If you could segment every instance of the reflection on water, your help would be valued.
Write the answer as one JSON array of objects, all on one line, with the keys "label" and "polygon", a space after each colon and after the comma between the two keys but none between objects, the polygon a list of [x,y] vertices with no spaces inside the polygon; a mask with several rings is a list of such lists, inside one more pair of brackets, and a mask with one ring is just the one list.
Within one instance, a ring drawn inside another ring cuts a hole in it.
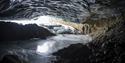
[{"label": "reflection on water", "polygon": [[46,42],[41,45],[39,45],[38,44],[37,49],[36,51],[40,53],[47,54],[48,54],[48,53],[53,46],[55,42]]},{"label": "reflection on water", "polygon": [[68,47],[69,45],[79,43],[83,43],[83,44],[87,43],[92,40],[90,36],[86,35],[78,35],[66,34],[64,35],[59,35],[51,37],[45,40],[38,39],[34,39],[22,41],[5,42],[1,42],[0,47],[0,58],[4,55],[9,54],[13,54],[17,55],[22,58],[28,61],[30,61],[30,63],[51,63],[52,60],[55,60],[55,57],[50,54],[57,51],[60,49],[65,48],[63,47]]}]

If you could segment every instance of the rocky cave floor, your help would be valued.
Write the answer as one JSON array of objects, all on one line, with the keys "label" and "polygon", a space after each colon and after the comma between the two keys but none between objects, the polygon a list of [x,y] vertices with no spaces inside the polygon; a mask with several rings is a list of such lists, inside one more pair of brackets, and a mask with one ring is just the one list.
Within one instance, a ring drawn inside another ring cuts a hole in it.
[{"label": "rocky cave floor", "polygon": [[79,44],[74,44],[68,47],[58,51],[59,52],[54,53],[54,55],[58,56],[58,61],[55,61],[55,63],[125,63],[125,47],[124,49],[125,42],[125,38],[124,40],[125,33],[124,33],[125,31],[124,26],[125,28],[125,23],[124,21],[120,21],[119,23],[111,27],[106,33],[106,34],[103,35],[97,38],[91,42],[85,45]]}]

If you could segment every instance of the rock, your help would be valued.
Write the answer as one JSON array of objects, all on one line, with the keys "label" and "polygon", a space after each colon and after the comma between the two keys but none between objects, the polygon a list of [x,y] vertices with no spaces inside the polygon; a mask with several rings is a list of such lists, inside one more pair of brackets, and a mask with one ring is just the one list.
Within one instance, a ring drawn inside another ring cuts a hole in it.
[{"label": "rock", "polygon": [[27,63],[27,62],[23,60],[16,55],[7,55],[3,56],[3,57],[0,62],[1,63]]},{"label": "rock", "polygon": [[10,0],[1,0],[0,3],[0,7],[1,5],[0,10],[0,14],[3,10],[7,10],[5,9],[9,8],[10,4]]},{"label": "rock", "polygon": [[75,44],[71,45],[68,47],[60,50],[55,53],[52,54],[57,56],[57,61],[54,62],[57,63],[89,63],[89,57],[91,53],[91,51],[86,45],[80,44]]},{"label": "rock", "polygon": [[40,27],[35,24],[31,24],[23,25],[15,23],[9,22],[0,22],[0,30],[1,28],[0,33],[0,41],[4,41],[17,40],[22,40],[34,38],[42,38],[42,39],[47,37],[50,36],[56,35],[52,33],[48,30],[42,27]]},{"label": "rock", "polygon": [[[92,41],[89,45],[89,46],[91,49],[92,51],[93,49],[93,55],[92,53],[91,58],[92,62],[90,63],[103,63],[101,62],[106,63],[124,63],[124,62],[123,58],[124,60],[125,58],[123,57],[125,52],[125,47],[123,47],[123,45],[125,46],[125,42],[124,44],[125,38],[124,40],[125,33],[124,33],[125,31],[124,26],[125,28],[125,21],[123,20],[122,20],[119,22],[115,25],[114,25],[110,28],[109,29],[106,33],[99,38],[99,37]],[[124,32],[120,32],[120,31],[124,31]],[[99,61],[96,61],[97,60]]]}]

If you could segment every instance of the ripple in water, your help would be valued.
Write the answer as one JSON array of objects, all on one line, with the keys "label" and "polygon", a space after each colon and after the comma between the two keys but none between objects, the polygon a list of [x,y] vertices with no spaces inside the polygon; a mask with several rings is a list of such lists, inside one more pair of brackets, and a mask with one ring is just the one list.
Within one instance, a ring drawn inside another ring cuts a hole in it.
[{"label": "ripple in water", "polygon": [[[13,54],[18,55],[18,56],[23,58],[31,62],[32,63],[51,63],[51,61],[56,60],[56,57],[51,55],[53,53],[59,50],[69,46],[72,44],[82,43],[83,44],[87,43],[93,39],[89,36],[87,35],[75,35],[69,34],[65,34],[63,35],[59,35],[51,37],[45,40],[37,39],[33,39],[29,40],[21,41],[8,42],[6,43],[0,44],[0,49],[1,53],[2,51],[4,52],[0,54],[1,55],[5,55],[9,53],[9,54]],[[5,54],[5,51],[9,51],[7,52]]]},{"label": "ripple in water", "polygon": [[[82,43],[83,44],[90,42],[93,39],[88,35],[81,35],[65,34],[59,34],[59,35],[47,38],[46,40],[36,39],[27,40],[23,41],[19,41],[7,42],[0,44],[0,52],[1,50],[0,54],[1,52],[0,56],[2,56],[8,54],[14,54],[19,56],[23,56],[24,59],[26,59],[32,63],[51,63],[51,61],[56,60],[54,55],[53,57],[51,54],[58,51],[59,50],[69,46],[72,44]],[[30,20],[7,20],[9,21],[19,23],[24,25],[27,24],[31,24],[33,23],[37,24],[41,26],[41,24],[44,25],[61,25],[57,23],[53,23],[52,21],[57,20],[61,20],[63,19],[53,18],[49,16],[41,16]],[[68,26],[61,24],[62,25],[66,27],[67,28],[69,27],[71,29],[73,28],[71,28]],[[7,53],[4,52],[7,51]],[[7,21],[6,19],[5,21]]]}]

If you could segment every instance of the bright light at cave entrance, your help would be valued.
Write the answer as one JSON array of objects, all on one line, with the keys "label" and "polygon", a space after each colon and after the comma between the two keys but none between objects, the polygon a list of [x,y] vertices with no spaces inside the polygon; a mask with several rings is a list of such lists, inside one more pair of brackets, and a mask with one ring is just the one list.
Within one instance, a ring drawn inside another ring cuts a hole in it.
[{"label": "bright light at cave entrance", "polygon": [[[48,25],[52,25],[52,21],[56,20],[57,18],[56,17],[46,16],[41,16],[34,18],[30,20],[7,20],[13,22],[14,22],[25,25],[26,24],[39,24],[37,25],[41,24]],[[7,21],[6,19],[5,21]]]}]

